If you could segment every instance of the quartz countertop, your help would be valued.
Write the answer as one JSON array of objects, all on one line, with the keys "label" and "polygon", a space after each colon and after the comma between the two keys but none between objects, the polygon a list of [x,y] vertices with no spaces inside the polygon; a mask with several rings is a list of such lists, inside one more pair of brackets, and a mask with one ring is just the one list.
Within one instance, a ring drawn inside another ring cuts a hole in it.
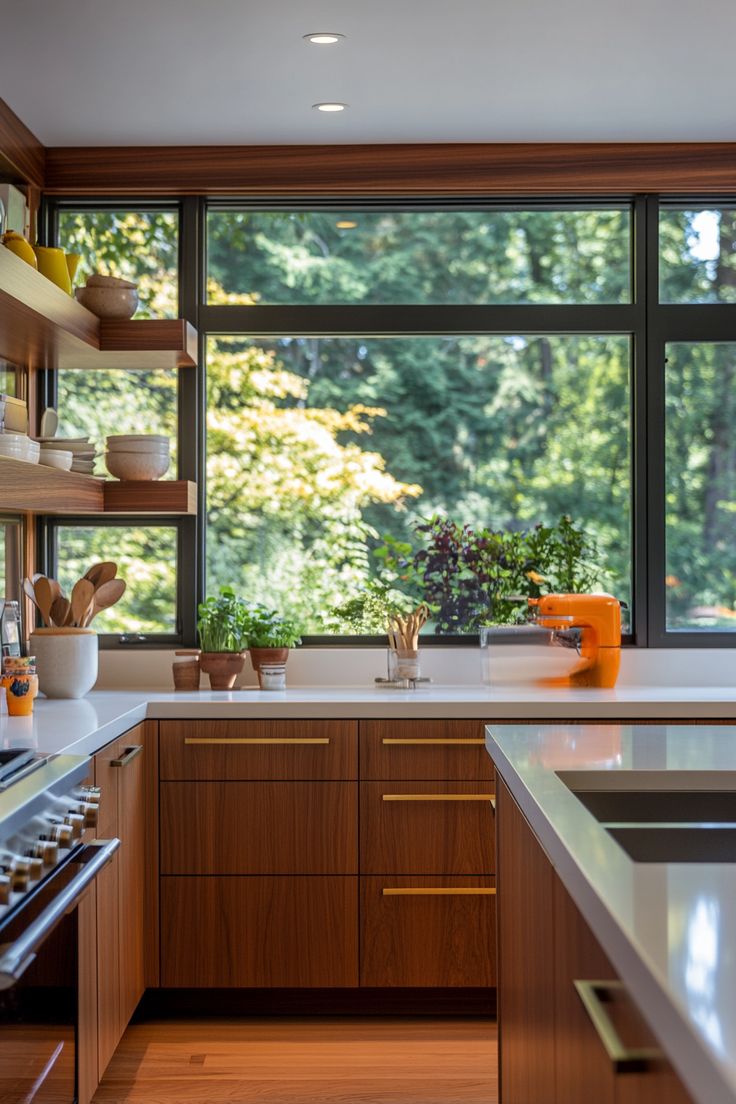
[{"label": "quartz countertop", "polygon": [[138,690],[94,691],[82,700],[69,701],[37,699],[32,718],[0,717],[0,746],[30,746],[49,753],[91,754],[144,719],[383,718],[447,718],[489,720],[554,720],[698,719],[736,719],[736,687],[635,686],[604,690],[575,690],[511,687],[502,690],[482,685],[448,686],[434,684],[411,691],[390,690],[372,686],[294,687],[277,693],[251,690],[183,692]]},{"label": "quartz countertop", "polygon": [[736,789],[736,725],[660,725],[488,725],[486,747],[560,877],[698,1104],[736,1102],[736,864],[634,863],[556,774],[573,770],[604,771],[606,788],[629,788],[632,780],[621,772],[633,769],[644,773],[633,777],[636,786],[684,789]]}]

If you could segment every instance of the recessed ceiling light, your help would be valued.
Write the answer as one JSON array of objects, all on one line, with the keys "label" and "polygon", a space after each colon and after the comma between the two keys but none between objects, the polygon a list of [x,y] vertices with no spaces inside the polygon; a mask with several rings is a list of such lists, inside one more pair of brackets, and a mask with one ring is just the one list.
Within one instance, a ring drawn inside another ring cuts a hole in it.
[{"label": "recessed ceiling light", "polygon": [[331,32],[319,32],[308,34],[303,36],[304,40],[312,44],[321,45],[327,45],[336,44],[345,37],[343,34]]},{"label": "recessed ceiling light", "polygon": [[320,102],[312,105],[313,108],[323,112],[341,112],[347,108],[348,104],[337,102]]},{"label": "recessed ceiling light", "polygon": [[337,229],[352,229],[357,227],[357,222],[349,220],[340,220],[335,223]]}]

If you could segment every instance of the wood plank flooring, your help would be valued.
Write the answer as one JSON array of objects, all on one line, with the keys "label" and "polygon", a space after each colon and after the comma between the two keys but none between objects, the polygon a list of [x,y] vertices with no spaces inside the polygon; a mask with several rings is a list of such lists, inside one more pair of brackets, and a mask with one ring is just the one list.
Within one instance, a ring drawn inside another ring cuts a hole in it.
[{"label": "wood plank flooring", "polygon": [[479,1104],[497,1104],[496,1022],[483,1019],[398,1019],[353,1017],[252,1020],[158,1021],[129,1026],[95,1096],[94,1104],[293,1104]]}]

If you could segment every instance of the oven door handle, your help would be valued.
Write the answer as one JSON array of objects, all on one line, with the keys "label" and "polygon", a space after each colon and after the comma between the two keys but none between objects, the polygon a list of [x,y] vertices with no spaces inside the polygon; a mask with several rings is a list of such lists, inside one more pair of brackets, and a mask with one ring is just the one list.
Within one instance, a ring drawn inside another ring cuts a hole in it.
[{"label": "oven door handle", "polygon": [[83,863],[82,868],[25,930],[19,938],[10,944],[0,945],[0,991],[11,988],[35,959],[37,950],[61,918],[74,907],[80,897],[101,870],[111,859],[121,843],[118,839],[103,841],[91,841],[75,861]]}]

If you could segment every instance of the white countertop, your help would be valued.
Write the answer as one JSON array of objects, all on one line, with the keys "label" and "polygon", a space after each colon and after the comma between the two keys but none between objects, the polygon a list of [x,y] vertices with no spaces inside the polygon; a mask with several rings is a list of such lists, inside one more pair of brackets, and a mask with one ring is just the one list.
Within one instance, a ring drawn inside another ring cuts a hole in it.
[{"label": "white countertop", "polygon": [[736,864],[669,864],[633,862],[555,773],[559,770],[589,769],[610,772],[611,789],[627,782],[619,772],[633,768],[647,772],[646,783],[663,784],[662,772],[688,771],[675,780],[675,788],[736,788],[736,726],[492,725],[486,732],[489,752],[561,878],[696,1101],[702,1104],[725,1104],[736,1100]]},{"label": "white countertop", "polygon": [[290,688],[282,692],[239,691],[178,693],[171,690],[94,691],[81,701],[37,700],[32,718],[0,718],[0,746],[30,746],[49,753],[64,752],[91,754],[147,717],[153,719],[221,718],[240,719],[287,718],[463,718],[485,720],[523,720],[732,719],[736,722],[736,687],[632,686],[608,690],[550,690],[527,687],[511,687],[502,691],[482,685],[446,686],[435,684],[412,691],[396,691],[364,686]]}]

